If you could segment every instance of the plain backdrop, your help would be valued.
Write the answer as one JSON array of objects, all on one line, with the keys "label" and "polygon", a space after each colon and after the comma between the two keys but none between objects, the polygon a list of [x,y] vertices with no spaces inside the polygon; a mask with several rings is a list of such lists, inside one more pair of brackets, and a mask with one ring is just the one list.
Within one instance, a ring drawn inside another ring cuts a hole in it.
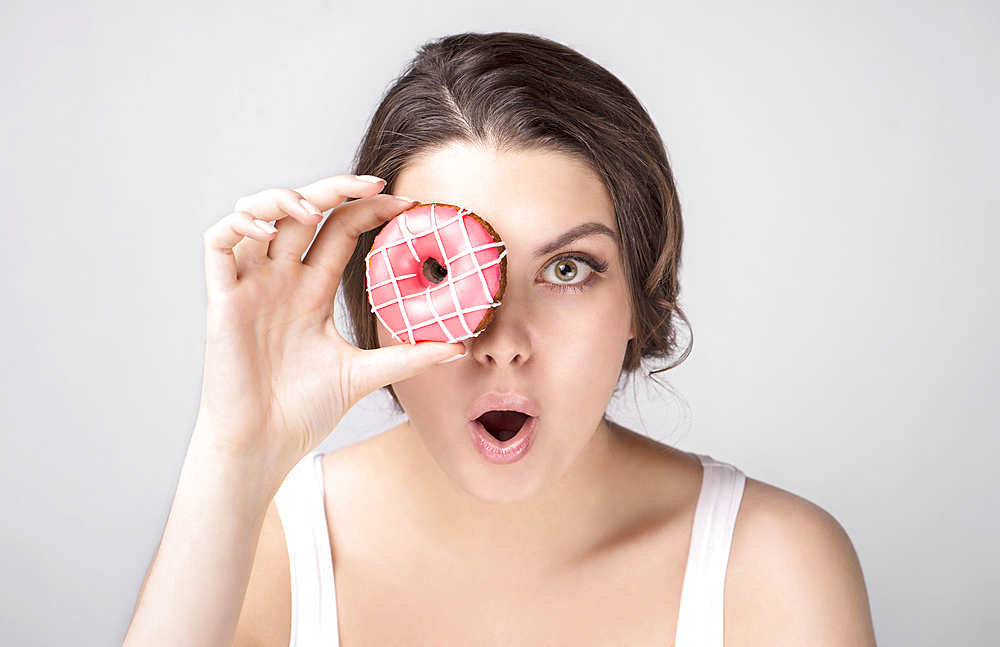
[{"label": "plain backdrop", "polygon": [[[110,646],[124,637],[140,582],[161,535],[198,406],[204,337],[203,233],[243,195],[274,186],[293,187],[346,170],[376,101],[418,46],[429,38],[462,31],[526,30],[567,43],[619,75],[645,103],[665,139],[679,187],[686,223],[682,302],[693,325],[696,346],[687,362],[667,375],[671,391],[642,386],[624,390],[611,412],[618,419],[664,442],[735,464],[751,476],[804,496],[833,513],[854,541],[866,578],[881,646],[995,645],[1000,628],[1000,523],[994,467],[1000,459],[1000,345],[996,332],[1000,286],[1000,4],[990,1],[800,3],[507,1],[502,3],[413,2],[63,2],[7,0],[0,5],[0,181],[2,308],[0,342],[2,582],[0,644]],[[383,399],[360,404],[324,444],[331,449],[371,436],[394,422]]]}]

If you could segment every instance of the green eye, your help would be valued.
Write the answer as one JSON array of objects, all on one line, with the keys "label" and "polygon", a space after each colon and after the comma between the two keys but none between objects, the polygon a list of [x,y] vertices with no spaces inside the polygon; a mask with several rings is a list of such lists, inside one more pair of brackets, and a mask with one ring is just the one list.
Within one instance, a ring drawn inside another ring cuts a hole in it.
[{"label": "green eye", "polygon": [[570,259],[565,259],[557,263],[555,269],[556,277],[561,281],[570,282],[578,275],[578,268],[576,263]]},{"label": "green eye", "polygon": [[582,289],[596,271],[590,261],[575,257],[563,257],[552,261],[542,271],[541,280],[557,288],[569,287]]}]

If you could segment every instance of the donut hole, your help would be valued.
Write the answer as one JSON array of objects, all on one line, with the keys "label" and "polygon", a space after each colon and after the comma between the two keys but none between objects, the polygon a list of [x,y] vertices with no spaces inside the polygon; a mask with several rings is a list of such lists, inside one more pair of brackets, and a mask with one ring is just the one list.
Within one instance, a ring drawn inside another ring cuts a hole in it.
[{"label": "donut hole", "polygon": [[439,284],[444,281],[448,274],[447,268],[441,265],[435,258],[432,257],[425,260],[422,267],[424,277],[430,282],[435,284]]},{"label": "donut hole", "polygon": [[477,419],[490,434],[502,442],[510,439],[517,435],[529,416],[518,411],[494,410],[485,413]]}]

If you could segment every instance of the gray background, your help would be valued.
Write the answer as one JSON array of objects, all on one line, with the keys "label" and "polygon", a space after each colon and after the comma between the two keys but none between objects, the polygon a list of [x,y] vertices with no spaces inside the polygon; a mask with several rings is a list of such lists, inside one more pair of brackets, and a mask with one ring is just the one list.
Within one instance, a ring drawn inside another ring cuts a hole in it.
[{"label": "gray background", "polygon": [[[750,475],[807,497],[836,515],[853,539],[866,575],[880,645],[996,645],[1000,522],[992,469],[998,460],[1000,344],[995,333],[1000,283],[998,196],[1000,192],[1000,6],[993,2],[839,2],[826,8],[789,0],[738,8],[725,3],[538,2],[336,3],[302,0],[281,3],[7,2],[0,5],[2,284],[0,416],[3,438],[1,643],[13,645],[109,645],[123,638],[141,578],[161,534],[198,405],[204,334],[203,233],[243,195],[273,186],[297,186],[346,169],[374,103],[419,43],[433,36],[468,30],[524,30],[565,41],[617,73],[647,105],[666,141],[680,188],[687,226],[683,303],[695,327],[695,352],[669,379],[679,398],[640,386],[616,403],[617,417],[659,439],[739,465]],[[330,449],[369,436],[393,422],[378,399],[364,402],[325,443]]]}]

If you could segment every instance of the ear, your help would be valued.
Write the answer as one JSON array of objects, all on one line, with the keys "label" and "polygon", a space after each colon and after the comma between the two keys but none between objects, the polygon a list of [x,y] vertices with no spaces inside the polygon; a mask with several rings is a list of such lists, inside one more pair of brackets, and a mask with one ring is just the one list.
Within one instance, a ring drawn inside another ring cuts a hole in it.
[{"label": "ear", "polygon": [[635,328],[634,323],[630,323],[630,326],[628,339],[630,340],[634,339],[635,335]]}]

